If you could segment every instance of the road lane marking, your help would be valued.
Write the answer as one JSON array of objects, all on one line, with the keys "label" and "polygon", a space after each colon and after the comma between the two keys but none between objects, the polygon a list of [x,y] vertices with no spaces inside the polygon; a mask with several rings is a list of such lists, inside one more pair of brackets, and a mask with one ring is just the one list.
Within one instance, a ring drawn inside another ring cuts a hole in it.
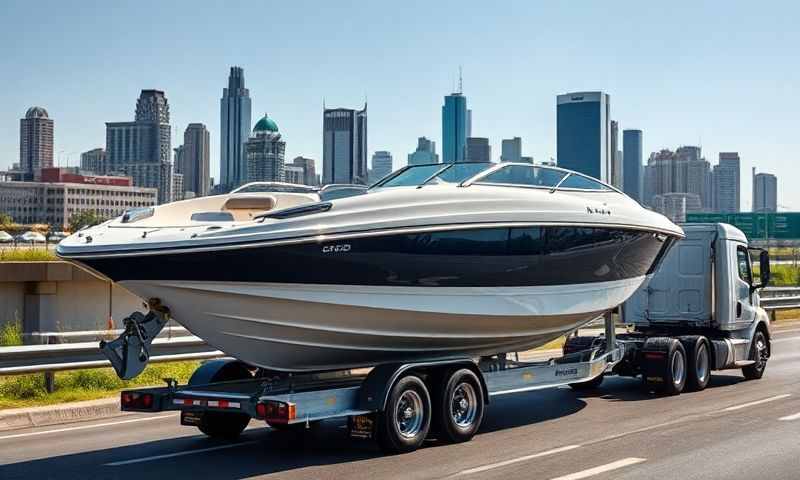
[{"label": "road lane marking", "polygon": [[722,411],[728,412],[742,409],[761,404],[778,400],[791,396],[791,394],[782,394],[756,401],[746,403],[725,408]]},{"label": "road lane marking", "polygon": [[772,332],[773,334],[777,334],[793,332],[800,332],[800,328],[794,328],[790,329],[773,329]]},{"label": "road lane marking", "polygon": [[582,445],[569,445],[567,446],[561,447],[546,451],[515,458],[508,460],[460,471],[453,476],[468,475],[478,473],[529,460],[559,453],[579,448]]},{"label": "road lane marking", "polygon": [[800,420],[800,413],[796,413],[798,414],[795,414],[779,418],[780,421],[787,421]]},{"label": "road lane marking", "polygon": [[642,458],[630,457],[607,464],[570,474],[554,478],[553,480],[579,480],[603,473],[615,470],[644,462],[646,459]]},{"label": "road lane marking", "polygon": [[783,338],[775,339],[771,340],[772,343],[776,343],[789,341],[793,341],[800,340],[800,336],[796,336],[796,337]]},{"label": "road lane marking", "polygon": [[0,436],[0,440],[19,438],[31,436],[35,436],[55,433],[103,427],[136,422],[158,420],[176,415],[171,413],[172,414],[149,417],[130,419],[121,421],[79,426],[62,428],[50,430]]},{"label": "road lane marking", "polygon": [[119,466],[138,463],[177,457],[220,450],[233,448],[258,443],[254,439],[253,441],[249,441],[232,444],[228,444],[194,450],[185,451],[139,458],[121,461],[106,463],[105,466]]}]

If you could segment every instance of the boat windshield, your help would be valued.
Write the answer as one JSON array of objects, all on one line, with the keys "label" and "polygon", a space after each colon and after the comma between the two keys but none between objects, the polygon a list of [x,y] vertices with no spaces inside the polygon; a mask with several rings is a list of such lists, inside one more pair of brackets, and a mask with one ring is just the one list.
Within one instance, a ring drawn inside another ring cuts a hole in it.
[{"label": "boat windshield", "polygon": [[250,182],[230,192],[233,193],[316,193],[319,189],[315,187],[281,182]]},{"label": "boat windshield", "polygon": [[431,183],[437,184],[460,183],[495,165],[491,163],[475,162],[462,162],[464,163],[432,164],[409,166],[396,172],[383,180],[371,186],[370,188],[380,188],[410,186],[419,186]]}]

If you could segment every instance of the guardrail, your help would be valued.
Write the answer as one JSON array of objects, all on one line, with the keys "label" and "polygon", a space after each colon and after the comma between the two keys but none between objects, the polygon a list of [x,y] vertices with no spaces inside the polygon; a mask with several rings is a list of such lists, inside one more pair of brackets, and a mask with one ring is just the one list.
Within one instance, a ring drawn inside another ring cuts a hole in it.
[{"label": "guardrail", "polygon": [[[110,363],[101,353],[97,342],[82,342],[69,344],[33,345],[6,347],[0,347],[0,375],[13,375],[104,367],[110,367]],[[192,336],[182,336],[173,338],[158,338],[152,343],[150,362],[161,362],[206,359],[224,357],[224,353],[211,347],[198,337]]]},{"label": "guardrail", "polygon": [[761,295],[761,307],[768,311],[773,321],[776,319],[776,312],[779,310],[796,309],[800,309],[800,287],[769,287],[762,290]]}]

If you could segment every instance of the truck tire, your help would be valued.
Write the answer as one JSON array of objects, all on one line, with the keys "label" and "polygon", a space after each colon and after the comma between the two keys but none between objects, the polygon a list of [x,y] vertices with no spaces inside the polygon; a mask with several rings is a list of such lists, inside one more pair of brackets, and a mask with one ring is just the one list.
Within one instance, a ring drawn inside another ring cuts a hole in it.
[{"label": "truck tire", "polygon": [[424,441],[430,428],[431,420],[431,401],[429,392],[423,381],[412,373],[401,378],[395,383],[390,391],[387,403],[383,411],[379,413],[376,432],[378,444],[384,452],[390,454],[411,452],[420,447]]},{"label": "truck tire", "polygon": [[[233,439],[239,436],[249,423],[251,416],[241,413],[232,413],[217,411],[205,411],[198,428],[203,433],[211,437],[218,438]],[[215,360],[201,365],[193,374],[189,381],[189,385],[201,385],[218,382],[247,379],[253,376],[244,364],[238,361],[224,360]]]},{"label": "truck tire", "polygon": [[685,349],[678,339],[666,337],[655,337],[647,339],[643,347],[643,379],[646,387],[667,395],[676,395],[682,392],[686,383],[686,374],[687,366]]},{"label": "truck tire", "polygon": [[752,341],[750,353],[750,359],[755,361],[755,363],[751,365],[742,368],[743,375],[749,380],[761,379],[764,373],[769,355],[769,345],[763,330],[758,329],[755,334]]},{"label": "truck tire", "polygon": [[476,433],[481,425],[484,413],[484,394],[481,383],[474,372],[465,368],[447,371],[442,377],[443,381],[441,387],[435,389],[434,404],[435,429],[441,440],[451,443],[460,443],[470,440]]},{"label": "truck tire", "polygon": [[683,336],[680,340],[686,352],[687,365],[686,382],[686,388],[691,391],[701,391],[705,389],[710,379],[711,365],[711,353],[709,341],[703,336]]}]

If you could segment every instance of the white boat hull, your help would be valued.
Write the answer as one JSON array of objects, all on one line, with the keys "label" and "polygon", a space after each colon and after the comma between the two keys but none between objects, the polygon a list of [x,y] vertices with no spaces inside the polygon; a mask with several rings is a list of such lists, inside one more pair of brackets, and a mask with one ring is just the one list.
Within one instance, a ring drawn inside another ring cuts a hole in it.
[{"label": "white boat hull", "polygon": [[622,303],[640,286],[645,276],[630,279],[570,285],[523,287],[420,287],[343,285],[127,280],[120,284],[142,298],[159,298],[178,322],[216,348],[247,363],[265,368],[288,371],[329,370],[369,366],[381,363],[461,356],[479,356],[535,348],[587,323],[600,314]]}]

